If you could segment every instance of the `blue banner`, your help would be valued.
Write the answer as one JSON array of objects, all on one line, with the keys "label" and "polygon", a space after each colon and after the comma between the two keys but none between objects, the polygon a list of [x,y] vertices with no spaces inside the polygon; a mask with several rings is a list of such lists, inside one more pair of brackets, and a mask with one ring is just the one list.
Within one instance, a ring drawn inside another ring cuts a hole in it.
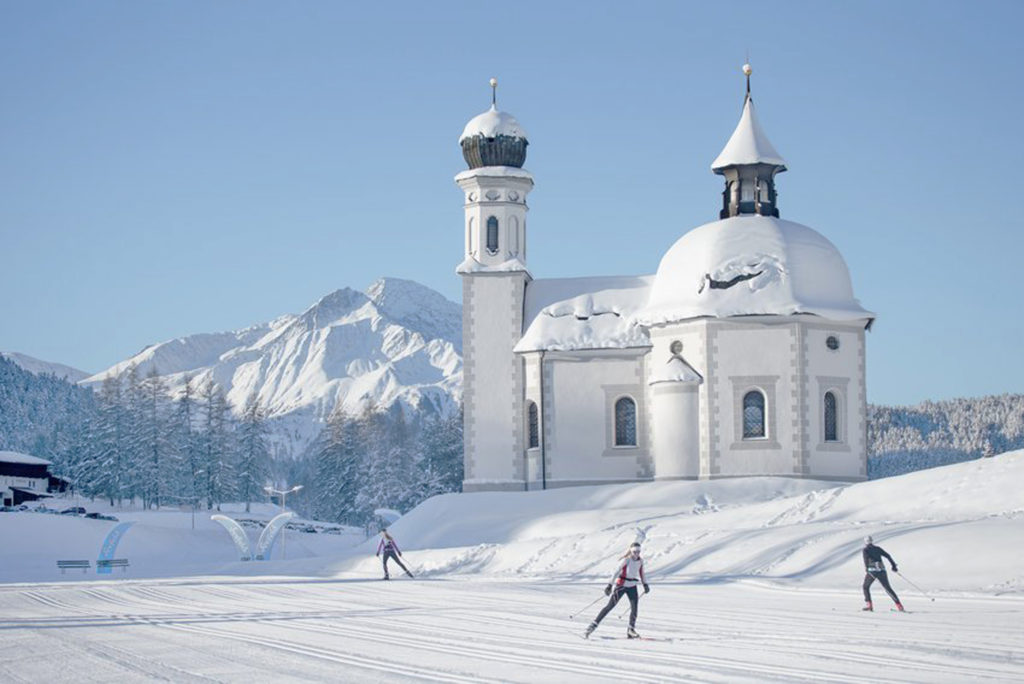
[{"label": "blue banner", "polygon": [[[101,546],[98,561],[103,560],[112,560],[118,544],[120,540],[128,529],[135,523],[131,522],[124,522],[115,526],[108,534]],[[110,574],[112,569],[109,565],[101,566],[97,561],[97,574]]]}]

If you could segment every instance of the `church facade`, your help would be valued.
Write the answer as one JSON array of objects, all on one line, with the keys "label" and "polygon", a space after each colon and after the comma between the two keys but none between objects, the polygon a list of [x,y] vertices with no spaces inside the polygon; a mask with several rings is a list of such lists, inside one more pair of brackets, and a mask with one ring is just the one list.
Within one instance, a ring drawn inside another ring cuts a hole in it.
[{"label": "church facade", "polygon": [[566,486],[677,479],[703,479],[765,475],[853,481],[866,478],[865,334],[875,317],[854,296],[848,268],[836,247],[815,230],[779,217],[774,181],[787,168],[758,123],[749,89],[749,66],[747,90],[740,122],[711,169],[725,180],[718,220],[689,230],[668,249],[654,275],[550,279],[534,279],[527,267],[527,197],[535,182],[524,168],[528,137],[514,117],[494,107],[468,122],[459,141],[469,169],[455,176],[465,200],[465,255],[457,270],[463,281],[465,491],[517,491]]}]

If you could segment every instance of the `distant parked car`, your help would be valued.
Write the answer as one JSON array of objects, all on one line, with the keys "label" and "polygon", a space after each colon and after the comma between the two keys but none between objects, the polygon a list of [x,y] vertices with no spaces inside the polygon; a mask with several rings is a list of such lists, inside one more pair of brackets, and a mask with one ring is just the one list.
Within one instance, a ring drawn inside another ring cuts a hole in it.
[{"label": "distant parked car", "polygon": [[342,528],[327,528],[323,530],[323,534],[331,534],[338,535],[342,534]]},{"label": "distant parked car", "polygon": [[0,512],[13,512],[15,509],[13,507],[4,505],[6,506],[4,506],[0,507]]},{"label": "distant parked car", "polygon": [[98,519],[102,520],[113,521],[118,521],[117,517],[110,515],[102,514],[98,516]]},{"label": "distant parked car", "polygon": [[72,507],[61,511],[60,515],[84,515],[87,511],[82,507]]}]

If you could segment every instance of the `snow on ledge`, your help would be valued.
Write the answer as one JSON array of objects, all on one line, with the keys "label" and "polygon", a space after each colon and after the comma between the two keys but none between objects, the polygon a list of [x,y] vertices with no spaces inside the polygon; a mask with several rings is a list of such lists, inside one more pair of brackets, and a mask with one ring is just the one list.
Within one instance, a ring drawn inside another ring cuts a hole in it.
[{"label": "snow on ledge", "polygon": [[524,263],[516,257],[510,259],[496,265],[486,265],[479,262],[472,255],[467,255],[465,259],[456,268],[456,273],[460,275],[479,273],[500,273],[521,272],[530,273]]},{"label": "snow on ledge", "polygon": [[703,383],[703,377],[679,356],[674,355],[666,363],[662,364],[651,362],[651,370],[649,376],[648,384],[691,382],[699,384]]},{"label": "snow on ledge", "polygon": [[462,180],[477,177],[520,178],[532,181],[533,177],[530,172],[522,168],[506,166],[486,166],[472,169],[468,169],[459,173],[454,177],[457,183]]}]

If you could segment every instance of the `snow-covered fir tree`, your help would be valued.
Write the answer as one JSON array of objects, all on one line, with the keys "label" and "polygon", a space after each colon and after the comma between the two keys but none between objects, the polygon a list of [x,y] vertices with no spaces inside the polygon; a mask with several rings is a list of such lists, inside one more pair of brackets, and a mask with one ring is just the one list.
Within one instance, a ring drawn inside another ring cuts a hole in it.
[{"label": "snow-covered fir tree", "polygon": [[238,430],[238,459],[237,492],[240,500],[245,502],[246,512],[250,512],[250,504],[261,494],[267,480],[269,453],[268,433],[259,397],[254,393],[248,397]]}]

